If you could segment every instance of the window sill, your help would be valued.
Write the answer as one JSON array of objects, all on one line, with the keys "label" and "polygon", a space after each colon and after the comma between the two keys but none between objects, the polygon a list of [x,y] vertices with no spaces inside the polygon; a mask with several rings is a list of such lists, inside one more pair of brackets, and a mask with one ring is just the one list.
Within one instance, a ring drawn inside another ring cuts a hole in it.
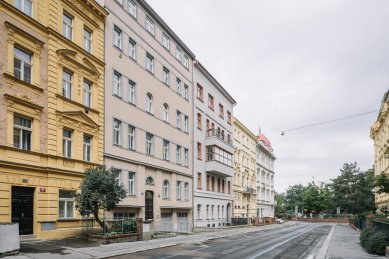
[{"label": "window sill", "polygon": [[32,84],[17,78],[13,75],[9,73],[6,72],[2,74],[4,77],[11,80],[28,87],[38,91],[43,92],[44,90],[44,89],[34,84]]},{"label": "window sill", "polygon": [[123,50],[119,47],[113,44],[113,47],[122,53],[123,53]]},{"label": "window sill", "polygon": [[56,222],[73,222],[80,221],[80,219],[72,218],[60,218],[56,220],[58,221]]},{"label": "window sill", "polygon": [[71,99],[67,98],[62,95],[58,94],[56,94],[56,97],[63,100],[71,103],[80,107],[84,109],[87,114],[87,111],[91,111],[95,113],[99,114],[100,112],[90,107],[86,106]]}]

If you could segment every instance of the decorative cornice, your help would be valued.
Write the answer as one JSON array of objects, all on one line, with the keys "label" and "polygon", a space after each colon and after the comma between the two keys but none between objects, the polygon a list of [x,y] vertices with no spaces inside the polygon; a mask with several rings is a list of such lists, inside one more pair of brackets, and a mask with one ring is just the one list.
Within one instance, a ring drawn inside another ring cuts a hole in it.
[{"label": "decorative cornice", "polygon": [[86,106],[80,103],[73,100],[67,98],[60,94],[56,94],[56,97],[63,100],[78,106],[81,108],[85,109],[85,111],[91,111],[97,114],[99,114],[101,113],[97,110]]},{"label": "decorative cornice", "polygon": [[77,52],[71,50],[65,49],[59,49],[55,52],[57,52],[57,54],[65,59],[70,62],[94,75],[99,76],[100,76],[100,74],[98,70],[93,64],[92,62],[85,58],[83,58],[83,61],[87,64],[83,64],[79,62],[75,59],[75,57],[77,54]]},{"label": "decorative cornice", "polygon": [[6,78],[16,82],[22,84],[35,90],[37,90],[41,92],[45,91],[44,90],[44,89],[36,85],[32,84],[29,83],[24,81],[17,78],[13,75],[7,72],[3,73],[4,74],[2,75]]},{"label": "decorative cornice", "polygon": [[9,22],[10,21],[5,21],[5,25],[8,30],[12,30],[16,32],[21,35],[22,35],[26,38],[32,41],[33,41],[41,46],[43,46],[45,43],[39,39],[30,34],[24,30],[23,30]]},{"label": "decorative cornice", "polygon": [[27,106],[33,109],[43,110],[41,109],[45,108],[37,104],[30,100],[32,99],[26,95],[14,95],[4,94],[4,96],[7,101],[11,101],[16,102],[23,105]]},{"label": "decorative cornice", "polygon": [[57,114],[64,117],[71,119],[71,120],[80,121],[79,119],[75,119],[74,117],[76,116],[80,116],[86,123],[94,127],[95,128],[99,128],[99,125],[96,123],[82,112],[80,111],[56,111]]}]

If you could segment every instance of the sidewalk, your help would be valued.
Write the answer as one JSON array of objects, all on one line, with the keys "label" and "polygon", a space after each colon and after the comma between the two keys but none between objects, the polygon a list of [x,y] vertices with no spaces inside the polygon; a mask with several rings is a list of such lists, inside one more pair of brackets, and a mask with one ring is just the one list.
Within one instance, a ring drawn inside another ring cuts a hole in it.
[{"label": "sidewalk", "polygon": [[273,228],[287,227],[296,224],[293,222],[287,222],[284,224],[277,224],[255,227],[254,226],[250,227],[234,228],[226,230],[207,232],[203,232],[191,235],[179,235],[175,237],[145,241],[130,242],[104,245],[86,242],[85,240],[76,238],[60,240],[50,240],[26,242],[21,244],[20,255],[4,257],[8,259],[32,259],[30,258],[45,259],[67,258],[71,259],[75,258],[79,259],[98,258],[103,258],[107,257],[127,254],[142,251],[158,248],[190,243],[204,242],[208,240],[220,238]]},{"label": "sidewalk", "polygon": [[315,259],[378,259],[385,258],[387,257],[372,255],[365,252],[360,244],[359,237],[359,231],[355,230],[348,224],[339,223],[334,225],[318,254]]}]

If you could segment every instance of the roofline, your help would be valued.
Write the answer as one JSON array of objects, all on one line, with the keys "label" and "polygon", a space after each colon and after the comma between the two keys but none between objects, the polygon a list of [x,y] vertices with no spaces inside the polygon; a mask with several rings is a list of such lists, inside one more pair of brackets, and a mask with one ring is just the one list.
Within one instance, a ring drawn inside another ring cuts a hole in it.
[{"label": "roofline", "polygon": [[275,161],[277,159],[275,155],[274,156],[273,148],[271,152],[268,148],[267,149],[265,145],[262,145],[258,140],[258,143],[257,143],[259,147],[267,152],[270,156],[274,158]]},{"label": "roofline", "polygon": [[250,130],[241,122],[234,116],[233,117],[233,125],[236,121],[238,125],[239,126],[244,129],[244,130],[248,132],[252,135],[251,138],[252,136],[255,140],[257,144],[258,140],[257,142],[257,136]]},{"label": "roofline", "polygon": [[138,0],[138,4],[139,2],[145,10],[163,27],[163,29],[167,31],[172,37],[190,56],[193,60],[195,57],[195,55],[186,45],[174,32],[165,22],[156,12],[145,0]]},{"label": "roofline", "polygon": [[385,92],[385,93],[382,99],[380,108],[377,118],[377,122],[380,116],[385,103],[388,98],[389,94],[389,91]]},{"label": "roofline", "polygon": [[218,89],[233,105],[234,106],[236,105],[236,101],[235,100],[227,91],[212,75],[200,62],[196,59],[194,63],[194,66],[198,68],[207,78],[209,80],[215,85]]}]

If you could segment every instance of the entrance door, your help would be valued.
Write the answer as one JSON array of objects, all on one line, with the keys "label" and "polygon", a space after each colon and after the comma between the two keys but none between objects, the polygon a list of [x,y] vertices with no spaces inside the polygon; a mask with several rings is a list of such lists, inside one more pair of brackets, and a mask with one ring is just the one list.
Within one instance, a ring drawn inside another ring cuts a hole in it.
[{"label": "entrance door", "polygon": [[189,230],[188,217],[188,213],[177,213],[177,232],[190,232]]},{"label": "entrance door", "polygon": [[151,191],[146,191],[145,196],[145,220],[152,219],[153,219],[153,192]]},{"label": "entrance door", "polygon": [[12,223],[19,223],[19,235],[33,234],[33,206],[34,192],[34,188],[12,186]]},{"label": "entrance door", "polygon": [[230,223],[231,221],[231,205],[229,202],[227,205],[227,211],[226,214],[227,212],[226,218],[227,216],[227,223]]}]

